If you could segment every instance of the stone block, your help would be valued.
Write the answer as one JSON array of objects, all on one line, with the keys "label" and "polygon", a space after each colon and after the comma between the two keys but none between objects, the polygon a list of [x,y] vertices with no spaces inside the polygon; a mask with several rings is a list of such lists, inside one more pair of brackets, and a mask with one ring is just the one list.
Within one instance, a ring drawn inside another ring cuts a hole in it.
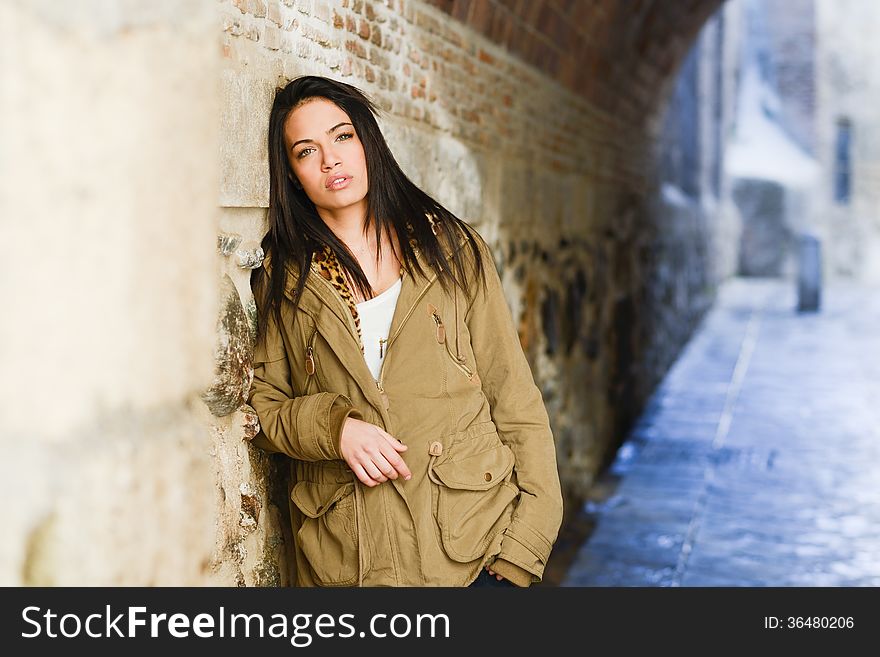
[{"label": "stone block", "polygon": [[250,324],[235,286],[228,275],[224,275],[220,282],[221,294],[220,312],[217,322],[217,339],[214,350],[215,364],[215,375],[211,386],[201,394],[202,399],[214,415],[218,417],[229,415],[245,403],[253,376],[251,331]]}]

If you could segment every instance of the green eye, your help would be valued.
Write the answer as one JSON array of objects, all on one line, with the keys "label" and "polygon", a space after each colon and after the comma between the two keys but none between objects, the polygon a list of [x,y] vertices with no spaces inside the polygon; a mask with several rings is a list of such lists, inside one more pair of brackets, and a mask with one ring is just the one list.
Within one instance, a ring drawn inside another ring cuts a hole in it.
[{"label": "green eye", "polygon": [[[315,150],[312,146],[305,148],[296,155],[296,159],[300,159],[307,155],[310,151]],[[353,138],[354,134],[352,132],[340,133],[342,134],[337,135],[336,139],[339,140],[344,137],[347,138],[343,140],[346,140]]]}]

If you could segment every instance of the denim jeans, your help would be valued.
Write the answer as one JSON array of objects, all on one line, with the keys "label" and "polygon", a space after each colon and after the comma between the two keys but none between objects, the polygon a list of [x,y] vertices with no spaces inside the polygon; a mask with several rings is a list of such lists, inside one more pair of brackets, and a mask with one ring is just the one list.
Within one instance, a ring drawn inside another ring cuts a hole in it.
[{"label": "denim jeans", "polygon": [[497,580],[495,575],[491,575],[483,568],[480,574],[474,582],[469,585],[471,587],[489,587],[514,588],[517,586],[507,579]]}]

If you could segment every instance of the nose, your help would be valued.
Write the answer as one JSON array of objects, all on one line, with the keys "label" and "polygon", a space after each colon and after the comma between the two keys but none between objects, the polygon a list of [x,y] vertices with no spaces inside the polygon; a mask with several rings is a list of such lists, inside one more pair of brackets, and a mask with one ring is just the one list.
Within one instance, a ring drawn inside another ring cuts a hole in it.
[{"label": "nose", "polygon": [[323,149],[323,160],[322,165],[325,170],[332,170],[336,165],[341,163],[341,157],[337,154],[334,146],[330,145]]}]

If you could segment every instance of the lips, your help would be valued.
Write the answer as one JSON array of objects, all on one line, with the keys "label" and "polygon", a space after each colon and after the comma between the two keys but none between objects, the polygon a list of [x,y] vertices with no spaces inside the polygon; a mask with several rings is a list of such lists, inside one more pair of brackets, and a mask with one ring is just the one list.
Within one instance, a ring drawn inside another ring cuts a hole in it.
[{"label": "lips", "polygon": [[332,190],[341,189],[347,186],[351,179],[351,176],[344,174],[335,174],[328,178],[325,183],[325,189]]}]

